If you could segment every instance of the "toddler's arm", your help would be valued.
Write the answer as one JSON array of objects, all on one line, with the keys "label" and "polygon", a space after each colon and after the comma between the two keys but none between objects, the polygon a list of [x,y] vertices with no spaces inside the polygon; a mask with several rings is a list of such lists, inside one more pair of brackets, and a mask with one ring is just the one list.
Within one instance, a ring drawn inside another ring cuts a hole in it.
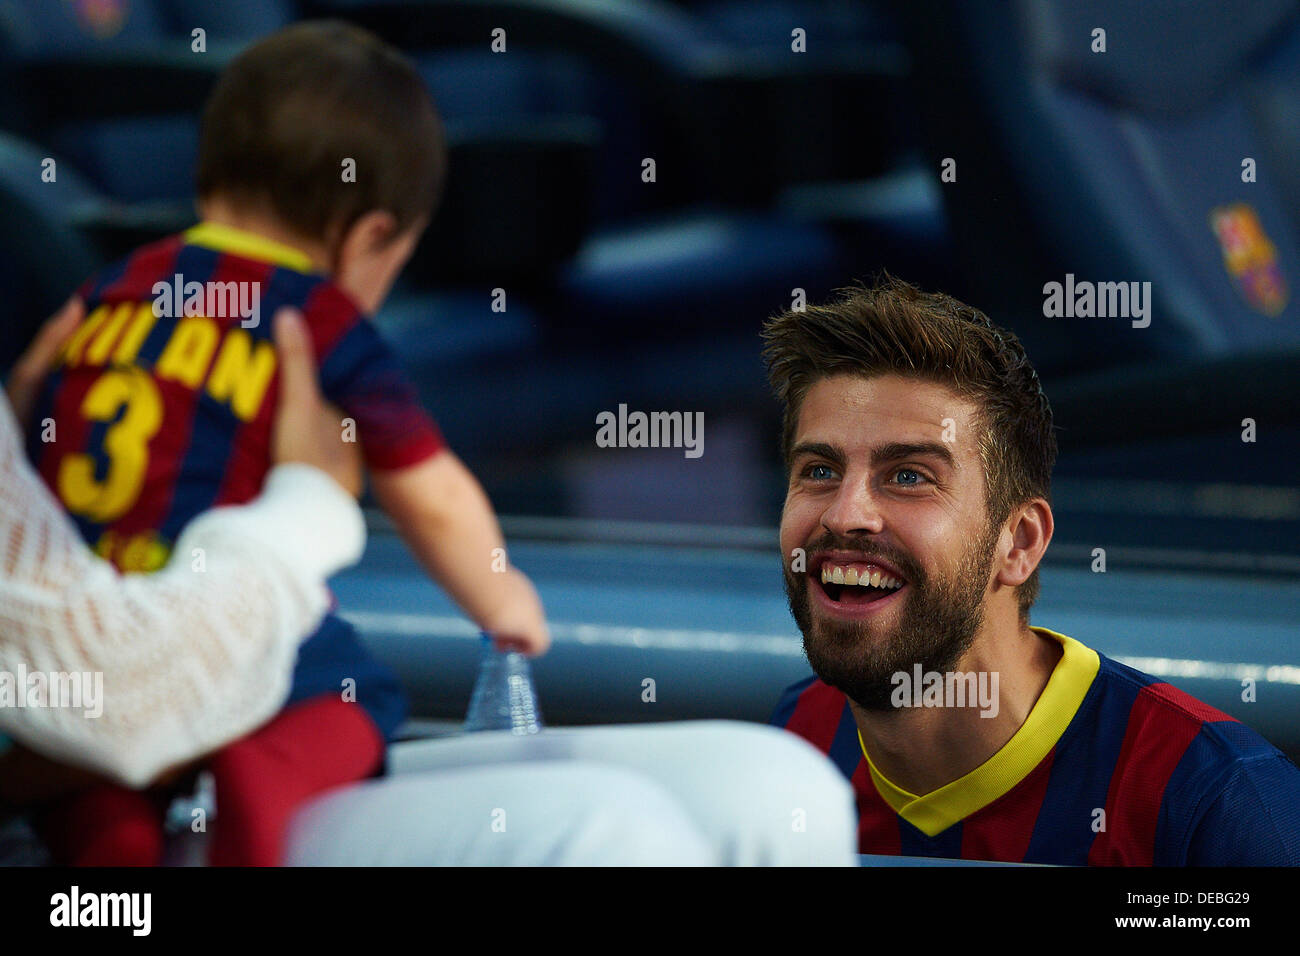
[{"label": "toddler's arm", "polygon": [[428,459],[405,468],[371,472],[371,485],[377,498],[423,567],[482,629],[494,635],[498,647],[516,649],[534,656],[545,652],[551,643],[541,603],[529,578],[505,562],[504,541],[495,512],[476,478],[450,450],[445,448]]}]

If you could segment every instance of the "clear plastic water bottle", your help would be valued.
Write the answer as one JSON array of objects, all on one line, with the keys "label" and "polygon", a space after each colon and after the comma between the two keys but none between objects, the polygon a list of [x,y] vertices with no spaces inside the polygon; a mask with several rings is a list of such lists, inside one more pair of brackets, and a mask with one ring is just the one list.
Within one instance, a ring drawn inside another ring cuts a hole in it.
[{"label": "clear plastic water bottle", "polygon": [[543,726],[528,660],[523,654],[515,651],[504,652],[497,650],[490,636],[484,632],[481,639],[481,661],[478,677],[472,693],[464,728],[465,732],[508,730],[518,735],[536,734]]}]

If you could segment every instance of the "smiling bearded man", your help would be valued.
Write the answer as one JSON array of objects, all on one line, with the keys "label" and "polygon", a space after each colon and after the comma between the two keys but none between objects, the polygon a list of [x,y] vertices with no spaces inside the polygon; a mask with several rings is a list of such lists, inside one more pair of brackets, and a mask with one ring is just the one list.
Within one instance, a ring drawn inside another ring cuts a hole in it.
[{"label": "smiling bearded man", "polygon": [[[832,303],[777,315],[764,328],[770,380],[785,409],[783,444],[788,482],[780,532],[786,591],[815,676],[791,687],[771,720],[827,752],[856,789],[862,853],[1083,865],[1300,865],[1300,772],[1282,753],[1234,718],[1061,634],[1028,623],[1038,591],[1038,567],[1054,533],[1049,481],[1057,452],[1050,407],[1019,340],[962,302],[891,279],[875,287],[848,290]],[[923,702],[893,693],[913,672],[936,678]],[[994,701],[958,692],[975,683],[993,688]]]},{"label": "smiling bearded man", "polygon": [[[952,672],[973,641],[982,619],[984,589],[995,542],[989,537],[963,555],[961,567],[951,579],[931,580],[916,561],[901,551],[827,532],[804,549],[821,572],[820,582],[785,567],[786,592],[793,615],[804,636],[804,650],[814,671],[828,684],[838,689],[865,710],[890,710],[898,676],[918,664],[925,673]],[[887,637],[874,637],[869,616],[881,611],[872,605],[899,595],[898,622]],[[830,605],[838,605],[842,615],[813,617],[811,606],[818,582]],[[835,576],[832,568],[843,568],[845,573]],[[885,578],[883,586],[876,578],[877,573]]]}]

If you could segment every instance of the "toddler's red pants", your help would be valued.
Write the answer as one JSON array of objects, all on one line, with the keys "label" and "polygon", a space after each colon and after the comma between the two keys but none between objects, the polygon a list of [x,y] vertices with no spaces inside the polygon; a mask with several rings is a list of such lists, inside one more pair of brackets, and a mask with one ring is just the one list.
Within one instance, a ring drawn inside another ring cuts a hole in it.
[{"label": "toddler's red pants", "polygon": [[[217,752],[205,764],[216,782],[217,817],[212,826],[209,859],[211,865],[277,866],[282,858],[288,826],[297,810],[315,796],[331,788],[370,777],[381,766],[385,741],[364,708],[328,693],[287,707],[263,727]],[[172,796],[164,790],[137,791],[106,783],[48,805],[36,814],[35,823],[57,864],[87,866],[156,866],[162,861],[164,847],[163,816]]]}]

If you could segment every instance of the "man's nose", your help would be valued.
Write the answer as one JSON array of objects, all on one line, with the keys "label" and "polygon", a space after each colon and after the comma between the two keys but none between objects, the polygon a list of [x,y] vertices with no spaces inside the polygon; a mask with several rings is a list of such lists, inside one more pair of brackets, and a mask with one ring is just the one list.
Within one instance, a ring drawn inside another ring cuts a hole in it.
[{"label": "man's nose", "polygon": [[847,476],[822,515],[822,524],[832,533],[839,537],[846,537],[857,534],[879,534],[883,529],[883,516],[879,500],[872,490],[868,476]]}]

